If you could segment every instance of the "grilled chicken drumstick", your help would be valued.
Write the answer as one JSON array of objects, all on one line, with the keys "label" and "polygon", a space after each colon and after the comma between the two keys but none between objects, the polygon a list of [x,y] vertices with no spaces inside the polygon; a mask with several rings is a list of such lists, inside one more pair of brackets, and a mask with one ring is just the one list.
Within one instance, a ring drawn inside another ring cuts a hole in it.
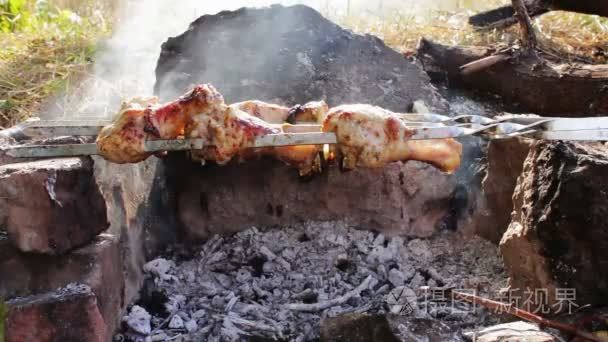
[{"label": "grilled chicken drumstick", "polygon": [[288,108],[256,101],[247,101],[228,106],[221,95],[212,85],[199,85],[178,100],[159,106],[154,99],[135,99],[123,105],[113,124],[104,128],[99,135],[97,142],[100,153],[108,160],[119,163],[133,163],[146,159],[150,154],[145,152],[144,143],[146,139],[203,138],[206,143],[202,150],[191,151],[194,159],[209,160],[224,164],[233,159],[246,160],[263,155],[272,156],[298,169],[303,176],[318,170],[320,164],[318,158],[320,147],[309,145],[253,148],[255,139],[260,136],[285,132],[291,125],[279,123],[286,121],[315,121],[321,123],[323,132],[334,132],[337,137],[336,155],[347,170],[357,167],[378,168],[395,161],[417,160],[427,162],[446,172],[454,171],[459,166],[462,146],[453,139],[421,140],[409,140],[414,133],[396,114],[378,107],[367,105],[349,105],[336,107],[329,111],[325,102],[312,102],[305,105]]},{"label": "grilled chicken drumstick", "polygon": [[323,132],[334,132],[337,137],[338,159],[342,159],[342,166],[346,169],[353,169],[357,167],[372,168],[378,168],[395,161],[417,160],[429,163],[445,172],[452,172],[459,167],[462,150],[462,145],[453,139],[413,140],[408,139],[415,133],[411,127],[406,127],[406,122],[400,119],[397,114],[376,106],[361,104],[339,106],[331,109],[324,120],[322,128]]},{"label": "grilled chicken drumstick", "polygon": [[[226,163],[235,157],[241,160],[245,160],[264,155],[271,155],[298,169],[302,175],[310,174],[319,167],[317,159],[318,146],[291,146],[251,149],[256,137],[263,135],[283,132],[283,126],[266,122],[239,109],[239,105],[228,106],[224,101],[223,97],[212,85],[199,85],[190,92],[175,101],[158,106],[155,99],[142,100],[136,99],[124,104],[113,124],[103,128],[98,136],[97,143],[100,154],[109,160],[118,163],[134,163],[146,159],[151,154],[144,151],[144,142],[148,139],[173,139],[183,136],[190,138],[203,138],[209,146],[192,153],[194,158],[214,161],[220,164]],[[255,108],[262,109],[261,113],[265,114],[278,112],[276,108],[269,109],[268,105],[258,102]],[[289,114],[289,109],[285,108],[284,113],[285,119]]]}]

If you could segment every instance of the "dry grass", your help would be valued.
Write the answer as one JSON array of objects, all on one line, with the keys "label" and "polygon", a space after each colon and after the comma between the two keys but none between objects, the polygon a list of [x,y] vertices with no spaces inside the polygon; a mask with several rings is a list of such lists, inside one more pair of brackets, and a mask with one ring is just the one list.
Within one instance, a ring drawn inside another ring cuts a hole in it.
[{"label": "dry grass", "polygon": [[[512,43],[518,38],[517,26],[504,30],[479,31],[468,25],[467,20],[470,13],[464,9],[459,13],[437,13],[433,16],[421,21],[412,15],[398,13],[382,18],[370,16],[362,17],[355,16],[339,17],[333,17],[340,24],[361,33],[370,33],[378,36],[395,49],[402,51],[409,51],[414,50],[419,39],[425,37],[445,44],[480,45]],[[608,63],[608,19],[594,16],[562,12],[551,12],[535,20],[535,26],[539,34],[541,42],[548,48],[559,51],[564,55],[570,54],[591,57],[598,63]],[[504,1],[489,1],[486,5],[492,8],[504,3]]]},{"label": "dry grass", "polygon": [[[0,33],[0,63],[0,126],[5,127],[15,124],[37,112],[42,102],[52,96],[62,92],[72,83],[84,77],[91,65],[98,39],[109,32],[107,22],[102,18],[104,11],[90,7],[87,17],[74,15],[68,20],[57,18],[34,23],[22,29],[9,33]],[[83,12],[85,7],[81,1],[78,10]],[[69,17],[68,12],[63,12],[64,16]]]},{"label": "dry grass", "polygon": [[[13,33],[0,33],[0,88],[0,127],[7,127],[36,113],[44,101],[64,92],[87,76],[94,56],[96,43],[100,37],[107,35],[121,0],[50,0],[53,6],[69,9],[80,16],[81,20],[70,25],[41,25]],[[374,34],[386,41],[388,45],[402,51],[410,51],[414,49],[420,37],[426,37],[447,44],[459,44],[480,45],[513,42],[517,37],[517,28],[484,32],[477,32],[467,25],[467,18],[471,13],[464,8],[470,5],[464,0],[460,3],[463,8],[455,13],[429,13],[424,20],[410,14],[396,13],[389,16],[358,15],[340,16],[324,13],[333,20],[357,32]],[[553,12],[535,21],[543,42],[554,50],[560,50],[566,53],[593,56],[597,62],[607,62],[604,52],[608,53],[608,19],[569,13]],[[503,4],[506,0],[491,0],[484,3],[487,9]]]}]

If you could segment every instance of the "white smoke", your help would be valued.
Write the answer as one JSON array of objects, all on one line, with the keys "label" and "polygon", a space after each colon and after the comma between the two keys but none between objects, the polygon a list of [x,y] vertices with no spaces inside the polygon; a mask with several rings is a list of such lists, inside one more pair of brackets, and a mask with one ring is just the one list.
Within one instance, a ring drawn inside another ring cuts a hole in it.
[{"label": "white smoke", "polygon": [[56,101],[49,111],[53,116],[69,117],[78,116],[108,116],[115,111],[122,99],[138,96],[151,96],[155,78],[155,68],[162,44],[167,38],[181,34],[193,20],[205,14],[214,14],[223,10],[232,10],[242,7],[256,7],[267,6],[277,2],[285,5],[306,4],[325,14],[340,15],[349,14],[381,16],[398,10],[421,15],[432,10],[443,9],[454,9],[464,0],[436,0],[432,1],[400,0],[286,0],[282,1],[262,0],[127,0],[124,4],[120,17],[111,38],[103,44],[95,60],[93,75],[79,85],[78,89]]}]

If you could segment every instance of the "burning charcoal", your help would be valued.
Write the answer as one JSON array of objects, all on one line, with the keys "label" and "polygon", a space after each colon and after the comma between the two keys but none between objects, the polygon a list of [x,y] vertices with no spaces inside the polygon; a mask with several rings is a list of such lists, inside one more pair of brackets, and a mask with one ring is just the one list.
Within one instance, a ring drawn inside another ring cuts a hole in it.
[{"label": "burning charcoal", "polygon": [[260,253],[264,255],[269,260],[274,260],[276,257],[276,255],[265,246],[262,246],[259,251],[260,251]]},{"label": "burning charcoal", "polygon": [[202,309],[200,309],[196,311],[191,315],[193,319],[198,319],[202,318],[206,316],[206,311]]},{"label": "burning charcoal", "polygon": [[150,340],[153,342],[157,342],[166,341],[170,338],[169,337],[166,333],[162,332],[161,332],[151,336]]},{"label": "burning charcoal", "polygon": [[391,284],[396,287],[402,286],[405,284],[406,278],[405,274],[397,269],[393,267],[389,272],[388,278]]},{"label": "burning charcoal", "polygon": [[182,318],[178,315],[176,313],[171,319],[168,326],[171,329],[180,329],[184,327],[184,323]]},{"label": "burning charcoal", "polygon": [[175,262],[167,260],[163,258],[159,258],[151,261],[145,264],[143,268],[145,272],[151,273],[164,280],[169,280],[173,277],[167,273],[175,266]]},{"label": "burning charcoal", "polygon": [[[205,256],[177,264],[169,273],[182,279],[195,270],[197,282],[162,282],[160,290],[173,295],[187,295],[189,299],[177,297],[171,300],[184,324],[183,333],[189,330],[186,326],[192,319],[198,328],[188,336],[198,340],[215,341],[234,337],[241,340],[253,335],[268,338],[291,340],[301,339],[307,341],[318,337],[319,323],[322,317],[349,313],[380,312],[396,308],[386,303],[390,290],[394,285],[389,282],[389,269],[403,279],[401,285],[405,285],[411,277],[408,288],[413,288],[412,282],[420,285],[434,278],[430,273],[449,275],[447,265],[453,265],[449,272],[466,275],[456,284],[464,286],[464,281],[490,269],[499,263],[496,247],[472,238],[467,244],[454,242],[448,237],[425,240],[432,256],[428,261],[408,260],[409,248],[399,239],[386,239],[371,251],[370,247],[379,236],[348,228],[346,224],[307,223],[301,226],[284,228],[283,230],[247,231],[223,240],[223,244],[211,252],[230,251],[223,260],[210,264]],[[287,304],[314,305],[322,308],[311,312],[295,312],[288,308]],[[479,254],[490,255],[487,266],[475,261]],[[219,275],[232,285],[224,289],[215,279]],[[337,260],[347,260],[346,272],[339,271]],[[372,276],[363,290],[353,292],[368,276]],[[176,336],[177,332],[169,332],[168,321],[163,328],[169,339]],[[344,246],[336,247],[336,235],[345,238]],[[286,256],[288,249],[298,252],[290,262]],[[304,231],[310,240],[304,244],[298,240]],[[458,322],[464,322],[469,316],[453,316]],[[289,264],[294,271],[290,272],[283,266],[281,260]],[[364,252],[360,252],[357,242],[365,244]],[[261,268],[259,276],[253,276],[255,267]],[[159,326],[164,319],[154,320],[154,327]],[[373,253],[372,264],[368,263],[368,255]],[[342,301],[334,300],[347,294]],[[262,252],[264,245],[269,250]],[[471,246],[478,248],[477,252]]]},{"label": "burning charcoal", "polygon": [[211,304],[214,308],[223,310],[225,307],[225,301],[222,297],[215,295],[217,296],[214,296],[211,302]]},{"label": "burning charcoal", "polygon": [[220,285],[224,288],[229,288],[232,286],[232,282],[231,278],[227,275],[222,273],[213,273],[213,275]]},{"label": "burning charcoal", "polygon": [[233,292],[230,292],[228,296],[225,299],[225,300],[229,300],[228,301],[224,310],[226,312],[230,312],[239,299],[239,297],[236,297]]},{"label": "burning charcoal", "polygon": [[389,291],[390,287],[388,284],[385,284],[376,290],[376,291],[374,295],[376,296],[385,294],[385,293]]},{"label": "burning charcoal", "polygon": [[187,282],[192,283],[196,281],[196,277],[194,272],[192,271],[186,273],[186,277],[185,278]]},{"label": "burning charcoal", "polygon": [[199,283],[199,289],[203,295],[209,296],[213,296],[217,294],[218,292],[218,288],[212,283],[207,281],[203,281]]},{"label": "burning charcoal", "polygon": [[269,262],[265,262],[263,266],[263,273],[267,274],[272,273],[274,272],[278,265],[276,263],[268,261]]},{"label": "burning charcoal", "polygon": [[276,260],[276,261],[285,271],[290,272],[291,270],[291,266],[286,260],[281,257],[277,257]]},{"label": "burning charcoal", "polygon": [[170,313],[173,313],[177,311],[180,307],[186,300],[186,296],[179,294],[168,297],[170,298],[169,299],[169,300],[165,305],[166,310]]},{"label": "burning charcoal", "polygon": [[419,260],[424,261],[428,261],[432,256],[430,249],[430,247],[426,241],[419,239],[414,239],[408,243],[407,247],[411,252],[413,256]]},{"label": "burning charcoal", "polygon": [[414,276],[410,281],[410,282],[409,286],[415,289],[425,285],[425,278],[418,272],[416,272]]},{"label": "burning charcoal", "polygon": [[416,273],[416,269],[412,266],[412,264],[408,262],[409,263],[403,263],[399,264],[400,266],[400,270],[404,275],[406,281],[408,281],[413,278]]},{"label": "burning charcoal", "polygon": [[282,252],[281,254],[286,260],[291,261],[297,256],[292,248],[285,248]]},{"label": "burning charcoal", "polygon": [[190,319],[192,320],[188,320],[184,325],[184,326],[189,333],[190,333],[194,332],[198,330],[198,325],[196,320],[194,319]]},{"label": "burning charcoal", "polygon": [[140,334],[147,335],[151,333],[151,316],[146,310],[139,306],[134,305],[127,316],[123,317],[123,320],[127,326],[135,332]]},{"label": "burning charcoal", "polygon": [[376,247],[379,246],[384,245],[385,241],[385,239],[384,235],[380,234],[378,234],[374,240],[372,244]]},{"label": "burning charcoal", "polygon": [[248,270],[240,268],[237,272],[236,278],[237,282],[242,283],[248,282],[251,278],[252,277],[251,272],[248,271]]}]

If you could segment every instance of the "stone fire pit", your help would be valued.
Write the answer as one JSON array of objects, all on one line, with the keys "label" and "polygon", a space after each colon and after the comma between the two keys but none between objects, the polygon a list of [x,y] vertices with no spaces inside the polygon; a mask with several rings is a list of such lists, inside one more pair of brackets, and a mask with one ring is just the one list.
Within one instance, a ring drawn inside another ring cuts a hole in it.
[{"label": "stone fire pit", "polygon": [[[583,225],[592,225],[592,232],[600,232],[606,186],[600,177],[605,161],[604,146],[545,145],[517,140],[492,143],[486,151],[484,142],[466,141],[464,165],[458,173],[449,176],[419,162],[395,163],[382,170],[358,170],[345,174],[331,167],[312,179],[299,179],[295,171],[270,159],[224,166],[195,164],[183,152],[133,165],[113,165],[98,157],[16,160],[0,155],[0,314],[7,341],[62,341],[84,339],[88,341],[166,341],[310,340],[335,341],[461,341],[469,333],[502,321],[503,316],[438,297],[448,286],[494,298],[503,286],[527,284],[574,288],[585,292],[596,283],[603,295],[607,280],[603,274],[588,275],[587,261],[600,266],[606,263],[604,242],[579,254],[584,247],[593,245],[593,237],[576,233]],[[195,83],[214,83],[230,103],[253,98],[288,105],[323,99],[331,105],[353,102],[374,104],[404,113],[419,99],[438,112],[449,113],[449,106],[417,63],[408,60],[375,37],[358,35],[334,25],[309,7],[276,7],[241,10],[198,18],[185,33],[164,43],[156,71],[156,94],[167,100]],[[532,325],[515,323],[478,332],[479,341],[497,341],[506,332],[522,338],[531,334],[539,341],[553,341],[556,331],[549,334]],[[586,202],[576,186],[582,183],[596,202]],[[591,304],[606,305],[602,296],[580,297]],[[571,209],[568,197],[574,194],[584,205]],[[573,175],[563,178],[562,169],[570,170]]]}]

